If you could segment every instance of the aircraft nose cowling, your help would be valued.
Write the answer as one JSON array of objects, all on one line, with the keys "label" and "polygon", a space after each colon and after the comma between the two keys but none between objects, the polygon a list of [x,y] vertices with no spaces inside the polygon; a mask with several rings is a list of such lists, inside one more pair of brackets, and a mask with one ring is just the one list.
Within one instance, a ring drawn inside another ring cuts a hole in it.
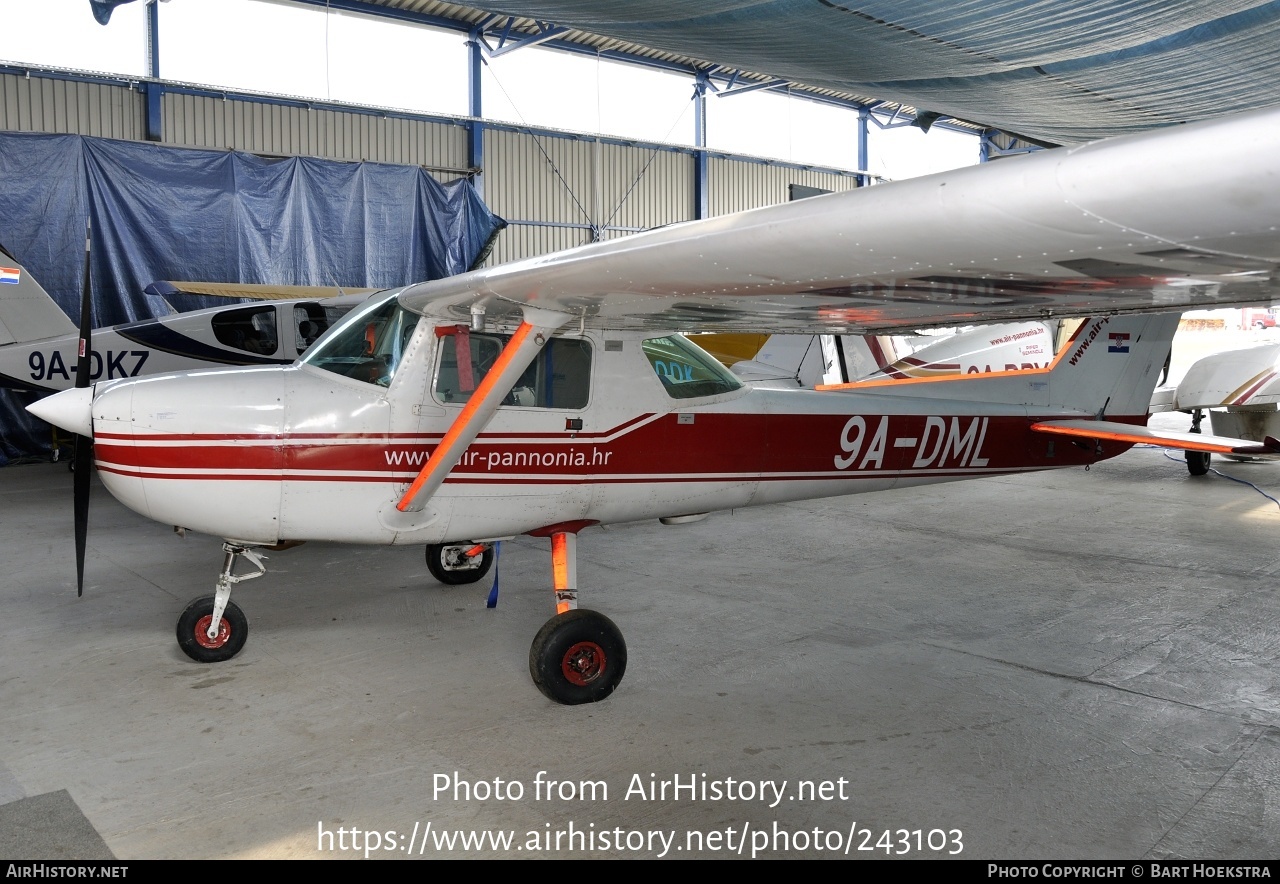
[{"label": "aircraft nose cowling", "polygon": [[27,410],[37,417],[62,429],[87,437],[92,437],[92,411],[93,387],[68,389],[40,400],[27,406]]}]

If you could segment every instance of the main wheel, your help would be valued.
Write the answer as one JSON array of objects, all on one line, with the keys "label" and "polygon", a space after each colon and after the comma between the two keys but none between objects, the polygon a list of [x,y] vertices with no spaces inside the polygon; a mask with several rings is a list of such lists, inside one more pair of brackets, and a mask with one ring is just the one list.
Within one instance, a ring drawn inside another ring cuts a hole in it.
[{"label": "main wheel", "polygon": [[487,545],[483,553],[477,556],[467,557],[466,552],[476,544],[462,544],[460,545],[427,545],[425,554],[427,566],[431,574],[440,582],[447,585],[458,585],[474,583],[480,580],[486,575],[493,563],[494,551],[492,545]]},{"label": "main wheel", "polygon": [[626,644],[618,627],[605,615],[586,609],[576,609],[553,617],[540,629],[531,646],[529,662],[531,677],[541,692],[555,702],[571,705],[600,701],[610,695],[619,684],[625,671],[627,659]]},{"label": "main wheel", "polygon": [[1212,456],[1210,452],[1204,452],[1187,450],[1185,453],[1185,457],[1189,474],[1193,476],[1201,476],[1206,474],[1209,470]]},{"label": "main wheel", "polygon": [[221,662],[233,658],[243,647],[248,635],[248,621],[241,609],[233,602],[228,602],[221,618],[218,635],[213,639],[208,638],[207,631],[211,623],[214,604],[214,596],[205,596],[193,600],[178,619],[176,632],[179,646],[186,655],[196,662],[205,663]]}]

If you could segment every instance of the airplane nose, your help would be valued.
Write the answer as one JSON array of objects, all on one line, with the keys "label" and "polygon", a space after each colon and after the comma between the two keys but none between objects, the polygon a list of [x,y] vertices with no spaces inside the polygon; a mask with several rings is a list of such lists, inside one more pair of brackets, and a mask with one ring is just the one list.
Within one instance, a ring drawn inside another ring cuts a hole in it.
[{"label": "airplane nose", "polygon": [[93,394],[92,387],[67,389],[28,405],[27,410],[38,418],[65,430],[87,437],[92,438],[92,418],[91,409]]}]

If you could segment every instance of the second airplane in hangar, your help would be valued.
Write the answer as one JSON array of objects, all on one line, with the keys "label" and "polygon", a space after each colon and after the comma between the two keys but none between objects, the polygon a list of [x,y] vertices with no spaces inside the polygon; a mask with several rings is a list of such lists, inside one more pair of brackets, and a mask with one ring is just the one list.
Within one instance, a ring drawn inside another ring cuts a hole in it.
[{"label": "second airplane in hangar", "polygon": [[[182,293],[261,299],[261,303],[243,304],[178,313],[94,330],[90,365],[91,381],[108,381],[172,371],[223,365],[288,365],[336,321],[369,296],[373,289],[341,289],[324,287],[156,283],[147,291],[167,298]],[[0,387],[49,393],[73,386],[79,337],[76,327],[31,273],[0,245]]]}]

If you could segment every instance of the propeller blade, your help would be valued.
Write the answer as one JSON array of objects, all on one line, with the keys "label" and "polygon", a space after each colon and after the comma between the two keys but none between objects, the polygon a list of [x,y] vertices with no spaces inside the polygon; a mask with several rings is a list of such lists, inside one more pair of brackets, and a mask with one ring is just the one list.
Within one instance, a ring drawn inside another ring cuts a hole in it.
[{"label": "propeller blade", "polygon": [[[83,596],[83,577],[86,548],[92,453],[92,440],[77,433],[74,446],[75,468],[73,485],[74,497],[74,522],[77,574],[77,596]],[[90,384],[91,367],[90,362],[92,326],[90,271],[90,226],[87,222],[80,325],[75,388],[87,388]]]},{"label": "propeller blade", "polygon": [[77,434],[74,447],[75,467],[73,486],[74,490],[74,519],[77,577],[77,596],[83,596],[83,578],[86,548],[89,498],[90,493],[89,478],[92,449],[90,440]]}]

